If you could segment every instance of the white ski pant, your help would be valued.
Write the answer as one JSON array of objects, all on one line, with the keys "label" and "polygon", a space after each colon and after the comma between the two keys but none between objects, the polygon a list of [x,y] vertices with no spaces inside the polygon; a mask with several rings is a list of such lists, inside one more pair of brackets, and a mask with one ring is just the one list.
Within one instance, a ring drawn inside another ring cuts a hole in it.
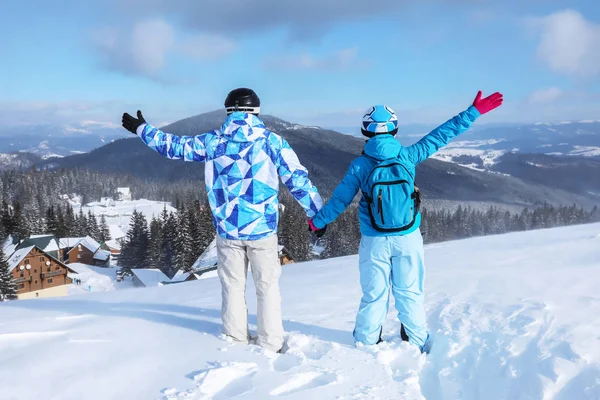
[{"label": "white ski pant", "polygon": [[264,239],[251,241],[224,239],[217,234],[218,272],[222,287],[222,316],[224,333],[235,340],[246,344],[249,340],[248,321],[248,313],[245,295],[248,269],[250,263],[253,278],[256,289],[257,303],[257,319],[258,333],[257,344],[273,351],[279,351],[283,347],[284,334],[282,322],[279,282],[281,271],[278,254],[278,239],[276,234]]}]

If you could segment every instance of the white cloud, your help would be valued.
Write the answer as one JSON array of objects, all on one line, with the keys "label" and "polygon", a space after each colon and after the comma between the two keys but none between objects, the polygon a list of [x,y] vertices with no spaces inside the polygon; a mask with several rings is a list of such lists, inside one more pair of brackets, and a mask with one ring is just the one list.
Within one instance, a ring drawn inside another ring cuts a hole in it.
[{"label": "white cloud", "polygon": [[366,64],[357,60],[358,52],[358,48],[350,48],[341,50],[331,55],[322,57],[316,57],[308,53],[296,54],[291,54],[276,56],[271,58],[265,62],[265,67],[272,69],[310,70],[312,69],[325,70],[337,70],[363,66]]},{"label": "white cloud", "polygon": [[562,96],[564,92],[560,89],[555,87],[550,87],[552,88],[543,89],[533,92],[529,97],[529,102],[533,104],[548,103],[553,102],[557,100]]},{"label": "white cloud", "polygon": [[174,28],[168,23],[161,19],[152,19],[139,22],[129,31],[121,31],[110,27],[97,30],[93,33],[92,39],[103,59],[105,67],[110,70],[132,75],[139,75],[162,81],[166,81],[159,76],[165,65],[169,54],[178,53],[190,58],[205,60],[214,60],[225,56],[235,51],[237,47],[233,41],[217,35],[198,35],[185,38],[177,35]]},{"label": "white cloud", "polygon": [[164,65],[167,53],[172,49],[174,38],[173,28],[163,20],[157,19],[144,21],[136,24],[131,32],[123,32],[109,27],[98,30],[93,33],[93,41],[103,58],[104,64],[108,69],[130,74],[139,74],[155,78]]},{"label": "white cloud", "polygon": [[190,57],[202,60],[215,60],[221,58],[230,54],[237,50],[237,46],[235,42],[230,39],[217,35],[208,35],[197,35],[189,38],[182,43],[179,48],[182,53]]},{"label": "white cloud", "polygon": [[533,19],[528,23],[541,33],[541,40],[537,49],[537,56],[553,70],[557,72],[576,77],[589,78],[600,75],[600,25],[588,20],[579,12],[572,10],[564,10],[542,18]]}]

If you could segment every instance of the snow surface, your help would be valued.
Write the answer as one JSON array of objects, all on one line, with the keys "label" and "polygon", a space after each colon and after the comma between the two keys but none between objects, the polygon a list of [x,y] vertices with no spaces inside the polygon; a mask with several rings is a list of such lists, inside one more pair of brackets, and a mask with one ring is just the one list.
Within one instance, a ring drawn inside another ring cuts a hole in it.
[{"label": "snow surface", "polygon": [[[287,334],[287,352],[279,356],[256,347],[230,343],[220,338],[220,286],[217,278],[186,283],[65,298],[26,300],[0,304],[0,387],[2,400],[209,399],[395,399],[524,399],[569,400],[600,399],[600,224],[512,234],[427,245],[426,309],[433,345],[430,355],[421,355],[415,347],[399,341],[395,312],[391,309],[384,330],[385,343],[379,346],[355,348],[351,334],[360,297],[356,256],[284,266],[281,280],[284,324]],[[249,318],[252,330],[256,330],[256,303],[251,283],[248,289]],[[30,372],[35,374],[35,385],[21,375]]]}]

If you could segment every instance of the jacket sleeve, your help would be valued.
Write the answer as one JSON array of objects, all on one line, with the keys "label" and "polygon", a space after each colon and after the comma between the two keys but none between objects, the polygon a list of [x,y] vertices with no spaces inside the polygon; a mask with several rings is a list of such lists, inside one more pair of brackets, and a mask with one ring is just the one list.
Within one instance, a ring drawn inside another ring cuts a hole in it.
[{"label": "jacket sleeve", "polygon": [[332,222],[350,205],[360,188],[360,181],[355,172],[354,164],[352,164],[342,181],[337,187],[334,192],[333,195],[313,220],[314,226],[320,229]]},{"label": "jacket sleeve", "polygon": [[448,144],[450,140],[469,129],[474,122],[481,114],[474,106],[470,106],[467,110],[459,114],[435,129],[416,143],[406,148],[409,160],[416,165],[424,161],[440,149]]},{"label": "jacket sleeve", "polygon": [[206,143],[210,133],[194,136],[179,136],[163,132],[159,129],[149,124],[144,124],[137,128],[137,133],[144,143],[152,149],[167,158],[194,162],[204,162],[210,159],[207,154],[206,149]]},{"label": "jacket sleeve", "polygon": [[277,159],[277,169],[281,180],[288,188],[294,197],[303,208],[309,218],[313,218],[323,205],[323,201],[317,190],[308,177],[308,172],[305,167],[301,165],[297,156],[285,139],[281,138],[281,147]]}]

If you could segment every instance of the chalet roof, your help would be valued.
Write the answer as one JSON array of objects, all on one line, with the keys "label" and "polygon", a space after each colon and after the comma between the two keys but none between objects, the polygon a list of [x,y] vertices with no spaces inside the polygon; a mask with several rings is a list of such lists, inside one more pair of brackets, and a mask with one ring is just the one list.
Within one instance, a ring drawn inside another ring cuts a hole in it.
[{"label": "chalet roof", "polygon": [[33,235],[28,238],[22,241],[16,248],[19,249],[27,247],[34,246],[41,250],[45,252],[52,252],[60,250],[59,242],[54,235]]},{"label": "chalet roof", "polygon": [[126,236],[126,233],[118,226],[120,225],[109,224],[109,228],[110,236],[113,240],[120,239]]},{"label": "chalet roof", "polygon": [[192,271],[200,271],[211,268],[216,267],[218,258],[217,256],[216,237],[209,245],[192,266]]},{"label": "chalet roof", "polygon": [[12,272],[27,256],[36,246],[32,245],[31,246],[25,247],[18,250],[13,253],[8,259],[9,268],[9,272]]},{"label": "chalet roof", "polygon": [[109,259],[111,254],[110,251],[100,249],[98,250],[97,250],[93,257],[95,260],[104,261],[108,260]]},{"label": "chalet roof", "polygon": [[60,239],[60,244],[62,249],[70,248],[74,248],[79,245],[81,245],[89,250],[94,253],[101,247],[99,243],[92,238],[88,236],[80,238],[66,238]]},{"label": "chalet roof", "polygon": [[186,280],[191,274],[192,273],[186,272],[181,271],[183,270],[179,270],[171,280],[171,282],[175,283],[176,282],[182,282]]},{"label": "chalet roof", "polygon": [[121,244],[116,240],[109,240],[105,242],[105,245],[112,249],[119,250],[121,250]]},{"label": "chalet roof", "polygon": [[142,284],[147,287],[158,286],[165,282],[170,282],[169,278],[159,269],[131,269],[132,274],[139,279]]}]

